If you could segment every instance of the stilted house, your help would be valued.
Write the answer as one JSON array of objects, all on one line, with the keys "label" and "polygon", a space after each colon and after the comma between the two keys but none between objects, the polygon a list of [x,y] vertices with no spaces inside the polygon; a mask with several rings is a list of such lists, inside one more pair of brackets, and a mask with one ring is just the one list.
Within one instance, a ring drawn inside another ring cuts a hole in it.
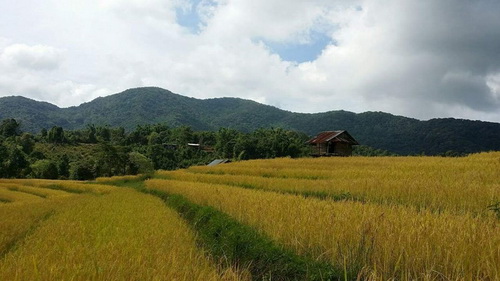
[{"label": "stilted house", "polygon": [[343,130],[344,131],[327,131],[319,133],[317,136],[307,141],[311,148],[311,156],[352,156],[352,145],[360,145],[347,131]]}]

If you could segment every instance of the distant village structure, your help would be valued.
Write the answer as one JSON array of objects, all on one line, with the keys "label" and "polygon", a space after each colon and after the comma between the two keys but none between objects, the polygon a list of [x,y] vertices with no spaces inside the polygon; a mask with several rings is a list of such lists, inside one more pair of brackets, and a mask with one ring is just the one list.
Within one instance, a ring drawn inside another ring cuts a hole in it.
[{"label": "distant village structure", "polygon": [[208,164],[206,165],[209,166],[215,166],[220,164],[231,163],[231,160],[229,159],[216,159],[214,160]]},{"label": "distant village structure", "polygon": [[348,132],[344,130],[339,131],[327,131],[319,133],[317,136],[306,142],[309,144],[311,149],[311,156],[352,156],[352,145],[360,145]]}]

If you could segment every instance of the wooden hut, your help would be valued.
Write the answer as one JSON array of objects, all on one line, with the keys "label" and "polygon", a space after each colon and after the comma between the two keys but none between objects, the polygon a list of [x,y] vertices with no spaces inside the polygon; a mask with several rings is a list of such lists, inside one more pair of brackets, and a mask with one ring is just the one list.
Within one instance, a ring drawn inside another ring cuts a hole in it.
[{"label": "wooden hut", "polygon": [[343,130],[341,131],[327,131],[319,133],[317,136],[307,141],[311,148],[311,156],[348,156],[352,155],[352,145],[360,145],[347,131]]}]

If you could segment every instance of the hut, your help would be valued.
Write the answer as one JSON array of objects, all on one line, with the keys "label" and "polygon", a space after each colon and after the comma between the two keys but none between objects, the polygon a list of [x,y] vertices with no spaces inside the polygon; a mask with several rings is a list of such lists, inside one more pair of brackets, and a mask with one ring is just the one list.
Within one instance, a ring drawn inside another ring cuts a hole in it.
[{"label": "hut", "polygon": [[229,163],[232,161],[228,159],[216,159],[214,160],[207,165],[208,166],[215,166],[221,164]]},{"label": "hut", "polygon": [[214,147],[200,144],[198,143],[188,143],[187,145],[188,147],[203,151],[204,152],[215,152],[215,151]]},{"label": "hut", "polygon": [[345,130],[340,131],[327,131],[319,133],[317,136],[311,139],[306,143],[310,145],[312,156],[348,156],[352,155],[352,146],[360,144]]}]

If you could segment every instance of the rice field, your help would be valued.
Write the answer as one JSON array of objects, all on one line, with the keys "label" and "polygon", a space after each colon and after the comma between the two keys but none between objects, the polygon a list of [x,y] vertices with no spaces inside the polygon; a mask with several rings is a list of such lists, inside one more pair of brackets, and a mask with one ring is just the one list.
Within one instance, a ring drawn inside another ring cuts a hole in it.
[{"label": "rice field", "polygon": [[245,280],[240,274],[230,269],[221,269],[201,248],[197,247],[194,233],[176,212],[166,207],[160,199],[130,189],[78,182],[27,180],[0,180],[0,198],[9,198],[0,204],[0,280]]},{"label": "rice field", "polygon": [[[414,157],[365,158],[361,157],[339,158],[255,160],[211,167],[193,167],[184,171],[159,172],[156,179],[146,181],[148,188],[172,194],[179,194],[198,204],[212,206],[253,227],[300,254],[327,261],[337,267],[362,280],[500,280],[500,226],[497,214],[487,207],[500,200],[500,153],[484,153],[461,158]],[[324,195],[345,194],[344,198]]]},{"label": "rice field", "polygon": [[327,197],[338,200],[351,200],[388,205],[401,205],[439,212],[445,211],[459,214],[466,213],[483,216],[492,215],[485,206],[500,201],[500,152],[479,154],[461,158],[425,157],[382,157],[378,158],[368,157],[292,159],[257,160],[234,163],[225,166],[205,167],[200,166],[178,171],[159,171],[158,176],[164,178],[185,181],[215,183],[247,188],[297,194],[306,196]]},{"label": "rice field", "polygon": [[[211,167],[201,166],[175,171],[159,171],[151,176],[128,176],[98,179],[94,182],[42,180],[14,180],[0,179],[0,280],[365,280],[500,280],[500,152],[489,152],[458,158],[426,157],[366,157],[256,160],[238,162]],[[252,275],[254,266],[261,268],[287,268],[288,272],[306,272],[300,277],[280,276],[278,269],[269,274]],[[239,249],[246,253],[245,263],[231,255]],[[320,267],[322,272],[307,272]],[[254,243],[263,243],[270,246],[260,247]]]}]

